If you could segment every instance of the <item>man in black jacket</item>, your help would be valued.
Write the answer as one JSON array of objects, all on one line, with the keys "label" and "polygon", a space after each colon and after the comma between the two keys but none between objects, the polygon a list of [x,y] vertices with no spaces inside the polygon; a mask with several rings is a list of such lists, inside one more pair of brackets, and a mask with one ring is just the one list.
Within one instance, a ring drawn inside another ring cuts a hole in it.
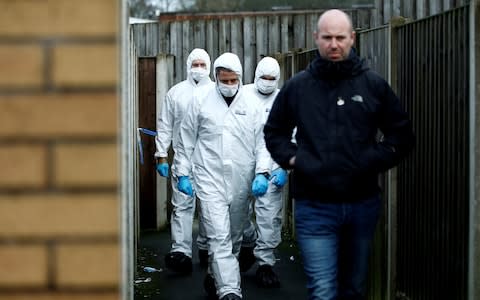
[{"label": "man in black jacket", "polygon": [[[339,10],[329,10],[320,16],[314,36],[319,53],[306,69],[287,81],[277,96],[264,129],[267,147],[273,158],[283,169],[294,169],[292,186],[295,203],[295,220],[297,239],[302,255],[310,299],[364,299],[369,250],[381,207],[377,175],[397,165],[411,151],[415,139],[409,118],[388,83],[377,74],[368,69],[352,48],[355,37],[350,16]],[[297,126],[296,143],[291,142],[292,131]],[[384,135],[381,139],[376,139],[378,130]]]}]

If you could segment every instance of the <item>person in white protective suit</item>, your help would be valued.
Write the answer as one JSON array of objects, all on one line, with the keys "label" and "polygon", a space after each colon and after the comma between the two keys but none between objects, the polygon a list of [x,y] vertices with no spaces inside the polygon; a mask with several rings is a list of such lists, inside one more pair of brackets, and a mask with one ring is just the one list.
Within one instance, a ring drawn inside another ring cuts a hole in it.
[{"label": "person in white protective suit", "polygon": [[[177,170],[179,190],[189,195],[195,191],[199,199],[208,243],[209,265],[204,285],[209,297],[225,300],[241,299],[241,280],[238,259],[244,227],[247,224],[250,188],[253,195],[258,196],[265,194],[268,187],[268,179],[271,165],[262,130],[263,115],[259,105],[252,105],[250,101],[244,97],[242,89],[242,67],[238,56],[232,53],[224,53],[214,61],[214,73],[216,80],[216,88],[210,90],[206,97],[194,99],[181,124],[178,149],[174,159]],[[189,173],[193,173],[193,187],[189,177]]]},{"label": "person in white protective suit", "polygon": [[[270,158],[272,166],[272,171],[267,193],[256,198],[254,210],[256,218],[256,227],[258,236],[255,244],[254,253],[259,266],[256,272],[256,282],[261,287],[279,287],[280,283],[278,278],[272,269],[276,261],[274,250],[281,242],[283,198],[282,196],[283,188],[289,178],[287,172],[283,169]],[[280,78],[280,68],[277,60],[271,57],[264,57],[257,65],[255,73],[254,83],[245,86],[244,89],[245,94],[250,94],[249,98],[257,100],[263,108],[265,123],[278,91],[278,82]]]},{"label": "person in white protective suit", "polygon": [[[209,78],[211,61],[207,52],[202,49],[196,48],[189,55],[186,62],[187,72],[187,79],[175,85],[168,91],[163,103],[157,123],[156,149],[155,156],[157,160],[156,169],[160,176],[169,177],[169,165],[167,160],[168,150],[171,144],[175,154],[177,150],[180,124],[187,109],[193,98],[204,96],[214,85],[213,81]],[[173,175],[171,179],[172,189],[172,211],[170,220],[171,224],[171,235],[172,243],[170,252],[165,257],[165,266],[172,271],[183,273],[190,273],[192,269],[192,227],[195,210],[195,195],[188,196],[177,189],[177,178]],[[207,243],[201,220],[201,215],[199,211],[199,234],[197,240],[197,244],[199,251],[200,263],[208,261]],[[172,165],[172,173],[175,174],[175,165]]]}]

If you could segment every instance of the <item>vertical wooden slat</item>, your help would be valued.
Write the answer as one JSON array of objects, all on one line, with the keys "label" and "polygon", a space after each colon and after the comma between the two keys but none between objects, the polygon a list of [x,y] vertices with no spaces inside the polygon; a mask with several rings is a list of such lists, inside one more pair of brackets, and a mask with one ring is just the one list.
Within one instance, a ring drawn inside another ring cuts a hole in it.
[{"label": "vertical wooden slat", "polygon": [[230,28],[231,32],[231,52],[237,55],[239,58],[243,66],[244,62],[244,58],[243,56],[244,50],[243,45],[244,47],[243,40],[243,30],[242,19],[240,18],[232,18],[230,22],[231,26]]},{"label": "vertical wooden slat", "polygon": [[293,34],[290,29],[292,28],[292,17],[289,15],[282,15],[280,24],[281,30],[280,28],[281,36],[280,34],[281,42],[281,52],[284,53],[288,52],[292,47],[293,45],[293,38],[292,36]]},{"label": "vertical wooden slat", "polygon": [[361,29],[367,29],[373,27],[374,27],[372,23],[371,17],[371,11],[367,10],[359,10],[358,12],[357,10],[358,21],[356,26],[356,30]]},{"label": "vertical wooden slat", "polygon": [[402,3],[402,10],[401,15],[407,18],[415,19],[413,4],[414,0],[403,0]]},{"label": "vertical wooden slat", "polygon": [[441,2],[437,0],[429,0],[429,15],[434,15],[439,13],[441,8],[440,9]]},{"label": "vertical wooden slat", "polygon": [[153,57],[157,55],[158,53],[158,45],[157,41],[158,33],[158,27],[157,23],[148,23],[150,24],[145,24],[145,49],[146,53],[145,54],[146,56]]},{"label": "vertical wooden slat", "polygon": [[219,55],[220,55],[225,52],[230,52],[231,50],[230,29],[230,20],[228,19],[220,19],[219,22],[219,29],[218,27],[219,33],[218,39],[219,41],[219,46],[218,44],[219,50]]},{"label": "vertical wooden slat", "polygon": [[211,19],[206,21],[206,50],[209,54],[211,58],[212,64],[212,69],[213,67],[213,63],[216,58],[219,54],[219,39],[218,20],[213,20]]},{"label": "vertical wooden slat", "polygon": [[178,70],[181,70],[181,74],[179,78],[178,77],[176,82],[179,82],[183,80],[187,77],[186,70],[186,61],[190,52],[193,50],[193,40],[192,38],[193,36],[192,21],[187,20],[182,22],[182,49],[178,62],[183,67]]},{"label": "vertical wooden slat", "polygon": [[293,47],[295,48],[299,48],[304,49],[306,46],[306,19],[304,14],[297,14],[293,17],[294,39],[294,43]]},{"label": "vertical wooden slat", "polygon": [[268,19],[268,55],[272,55],[280,51],[280,44],[281,40],[280,35],[280,21],[279,16],[269,16]]},{"label": "vertical wooden slat", "polygon": [[401,0],[392,0],[392,17],[395,16],[401,16],[401,15],[405,17],[401,12]]},{"label": "vertical wooden slat", "polygon": [[383,0],[374,0],[374,5],[375,9],[374,10],[375,12],[373,17],[374,21],[374,27],[377,26],[379,26],[385,24],[383,20]]},{"label": "vertical wooden slat", "polygon": [[443,8],[442,6],[443,11],[449,10],[451,7],[451,0],[443,0],[442,5],[443,3]]},{"label": "vertical wooden slat", "polygon": [[145,32],[145,24],[135,24],[133,27],[133,32],[134,42],[137,54],[140,56],[145,56],[145,43],[146,39]]},{"label": "vertical wooden slat", "polygon": [[171,36],[170,27],[169,29],[170,23],[159,23],[158,26],[158,52],[161,53],[171,53],[170,50],[170,44]]},{"label": "vertical wooden slat", "polygon": [[316,31],[317,27],[318,16],[315,14],[308,14],[306,17],[306,25],[307,27],[305,28],[306,34],[306,49],[309,50],[316,48],[315,42],[313,36],[313,32]]},{"label": "vertical wooden slat", "polygon": [[194,20],[192,26],[193,24],[193,37],[194,35],[192,49],[195,48],[199,48],[206,49],[206,34],[205,30],[206,26],[205,24],[205,20]]},{"label": "vertical wooden slat", "polygon": [[423,18],[426,16],[425,5],[425,1],[427,0],[416,0],[416,18],[419,19]]},{"label": "vertical wooden slat", "polygon": [[392,16],[392,5],[391,0],[389,0],[383,2],[383,20],[384,24],[387,23],[389,23]]},{"label": "vertical wooden slat", "polygon": [[179,62],[180,57],[179,53],[181,52],[181,41],[179,37],[178,38],[178,33],[182,31],[180,30],[181,26],[182,25],[178,22],[173,22],[171,23],[170,24],[170,35],[171,39],[170,46],[170,52],[168,53],[172,53],[175,55],[174,62],[175,67],[174,68],[174,73],[172,77],[177,78],[181,76],[181,70],[178,69],[183,67],[183,65],[180,60]]},{"label": "vertical wooden slat", "polygon": [[256,49],[255,40],[254,21],[254,17],[246,17],[243,22],[243,41],[245,50],[244,53],[244,74],[243,83],[245,84],[252,83],[254,78],[254,74],[256,66],[256,61],[255,57]]},{"label": "vertical wooden slat", "polygon": [[256,31],[256,51],[256,65],[262,57],[260,56],[264,55],[262,56],[268,55],[268,37],[265,28],[267,28],[267,18],[263,16],[257,16],[255,21]]}]

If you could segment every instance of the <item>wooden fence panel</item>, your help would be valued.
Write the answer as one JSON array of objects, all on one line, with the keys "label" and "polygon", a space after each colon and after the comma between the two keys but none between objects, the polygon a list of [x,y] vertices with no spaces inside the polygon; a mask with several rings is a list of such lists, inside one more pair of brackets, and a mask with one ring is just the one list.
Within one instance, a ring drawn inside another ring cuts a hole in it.
[{"label": "wooden fence panel", "polygon": [[[252,78],[255,67],[262,55],[272,55],[279,52],[284,53],[297,49],[314,49],[315,45],[312,34],[316,27],[316,23],[323,10],[312,10],[308,11],[268,12],[244,14],[244,13],[223,15],[183,15],[177,19],[160,20],[157,24],[133,24],[133,39],[138,55],[142,57],[153,57],[159,53],[171,54],[175,56],[175,66],[174,83],[181,81],[185,78],[185,71],[183,65],[187,55],[193,48],[198,47],[206,49],[213,62],[218,55],[227,51],[237,53],[244,65],[244,79]],[[346,11],[352,18],[354,28],[364,30],[388,23],[393,16],[401,16],[412,19],[417,19],[455,7],[465,4],[467,0],[374,0],[375,9],[366,8]],[[253,64],[248,66],[244,64]]]}]

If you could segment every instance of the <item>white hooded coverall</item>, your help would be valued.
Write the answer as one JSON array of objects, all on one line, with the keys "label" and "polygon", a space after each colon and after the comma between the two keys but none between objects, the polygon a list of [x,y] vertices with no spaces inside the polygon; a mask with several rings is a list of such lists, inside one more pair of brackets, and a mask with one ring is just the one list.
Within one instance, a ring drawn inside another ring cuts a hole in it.
[{"label": "white hooded coverall", "polygon": [[[274,253],[274,249],[280,244],[281,240],[282,219],[283,199],[283,187],[278,187],[270,181],[267,192],[265,195],[256,198],[254,210],[257,230],[257,238],[254,250],[254,254],[259,265],[268,265],[273,266],[276,261]],[[255,73],[254,83],[250,84],[244,86],[244,93],[252,96],[248,98],[257,100],[262,107],[263,115],[263,123],[267,121],[269,113],[279,89],[277,88],[280,75],[280,68],[278,63],[273,57],[265,57],[258,63]],[[275,89],[271,94],[265,95],[259,92],[260,77],[265,75],[275,77]],[[272,166],[272,171],[280,167],[270,156],[269,160]]]},{"label": "white hooded coverall", "polygon": [[[209,90],[214,88],[214,82],[209,78],[211,62],[209,55],[205,50],[196,48],[189,55],[186,62],[187,72],[187,79],[173,86],[167,93],[162,106],[160,116],[157,121],[156,152],[154,157],[166,157],[171,143],[173,150],[176,154],[178,145],[180,126],[181,121],[192,99],[199,97],[203,97]],[[181,252],[192,258],[192,227],[195,210],[195,195],[192,197],[186,195],[178,190],[175,164],[172,164],[172,171],[171,181],[172,189],[172,205],[173,207],[170,220],[171,222],[171,237],[172,241],[171,252]],[[203,60],[206,64],[206,76],[197,83],[193,79],[191,70],[192,62],[196,60]],[[206,239],[201,220],[199,221],[199,232],[197,243],[199,249],[207,249]]]},{"label": "white hooded coverall", "polygon": [[243,230],[248,218],[249,195],[255,174],[270,171],[269,154],[265,146],[262,122],[263,116],[259,106],[251,104],[250,100],[244,97],[241,82],[242,67],[237,55],[230,53],[224,53],[215,60],[214,68],[223,67],[233,71],[238,75],[239,89],[229,107],[217,88],[211,89],[205,97],[194,99],[181,125],[179,145],[175,158],[178,176],[187,175],[193,172],[194,188],[199,199],[209,246],[209,271],[213,276],[219,298],[231,293],[241,296],[238,256],[242,240]]}]

